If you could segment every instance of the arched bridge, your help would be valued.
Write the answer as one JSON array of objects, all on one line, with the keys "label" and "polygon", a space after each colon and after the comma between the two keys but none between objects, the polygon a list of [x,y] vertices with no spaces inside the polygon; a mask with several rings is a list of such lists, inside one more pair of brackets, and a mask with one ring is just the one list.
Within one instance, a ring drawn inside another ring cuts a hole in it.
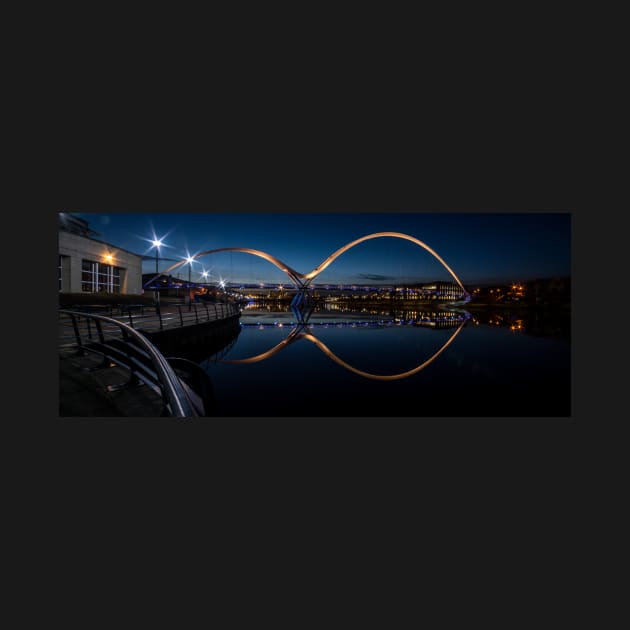
[{"label": "arched bridge", "polygon": [[[411,242],[426,250],[442,264],[462,290],[465,295],[469,295],[461,281],[450,266],[432,248],[422,241],[412,236],[396,232],[379,232],[364,236],[349,243],[340,248],[323,261],[310,272],[302,274],[274,256],[262,251],[248,248],[234,247],[214,249],[198,253],[191,257],[194,260],[209,255],[222,252],[241,252],[263,258],[287,274],[293,283],[300,289],[306,289],[314,279],[320,274],[335,260],[344,253],[362,242],[377,238],[387,237],[403,239]],[[188,262],[184,260],[173,264],[161,273],[167,274]],[[157,274],[150,282],[151,282],[161,274]]]}]

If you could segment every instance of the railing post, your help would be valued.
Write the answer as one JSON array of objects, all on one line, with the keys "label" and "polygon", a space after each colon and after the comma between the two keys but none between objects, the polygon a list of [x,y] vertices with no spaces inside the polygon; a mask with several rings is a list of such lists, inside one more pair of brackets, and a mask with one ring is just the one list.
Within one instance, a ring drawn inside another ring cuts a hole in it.
[{"label": "railing post", "polygon": [[95,322],[98,333],[100,343],[104,343],[104,336],[103,334],[100,320],[96,319]]},{"label": "railing post", "polygon": [[[120,327],[125,345],[125,354],[128,360],[130,376],[127,382],[123,386],[139,385],[141,382],[137,374],[137,370],[134,365],[133,359],[129,350],[129,337],[127,332],[124,328]],[[153,361],[151,358],[151,362],[153,365]]]},{"label": "railing post", "polygon": [[74,315],[70,315],[76,338],[77,342],[78,348],[77,354],[84,355],[85,353],[82,342],[76,319]]},{"label": "railing post", "polygon": [[208,304],[204,304],[204,307],[206,311],[207,317],[207,321],[209,321],[209,313],[207,305]]},{"label": "railing post", "polygon": [[195,319],[197,324],[199,323],[198,318],[197,304],[194,304]]},{"label": "railing post", "polygon": [[181,307],[182,306],[178,305],[178,309],[180,318],[180,324],[183,328],[183,320],[182,316]]},{"label": "railing post", "polygon": [[88,337],[91,341],[92,337],[92,333],[91,330],[90,319],[88,318],[86,318],[87,325],[88,331]]},{"label": "railing post", "polygon": [[156,311],[158,315],[159,319],[160,326],[160,330],[163,330],[163,324],[162,320],[161,311],[159,304],[157,304],[156,307]]},{"label": "railing post", "polygon": [[133,321],[132,312],[130,307],[129,312],[129,319],[130,325],[133,329],[134,328]]}]

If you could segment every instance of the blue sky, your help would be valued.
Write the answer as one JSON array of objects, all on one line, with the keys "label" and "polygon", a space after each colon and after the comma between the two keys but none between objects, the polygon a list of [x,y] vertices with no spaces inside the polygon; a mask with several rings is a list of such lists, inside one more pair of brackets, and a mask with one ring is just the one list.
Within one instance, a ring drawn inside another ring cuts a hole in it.
[{"label": "blue sky", "polygon": [[[320,214],[198,213],[117,213],[74,213],[89,222],[91,228],[99,233],[98,239],[139,254],[156,255],[149,241],[155,235],[164,240],[161,256],[178,260],[200,251],[225,247],[245,247],[261,250],[273,255],[300,272],[310,271],[335,250],[352,240],[373,232],[386,231],[402,232],[418,238],[434,249],[450,265],[465,284],[523,281],[537,277],[570,275],[570,213],[324,213]],[[450,279],[448,272],[426,251],[409,242],[391,238],[380,238],[360,244],[340,257],[316,279],[317,283],[370,284]],[[192,280],[199,280],[202,269],[210,271],[212,281],[222,279],[231,282],[287,282],[287,277],[267,261],[242,253],[221,253],[204,258],[193,265]],[[155,262],[147,260],[142,268],[145,273],[155,271]],[[182,278],[188,278],[188,267],[178,270]],[[163,270],[173,262],[161,261],[159,269]]]}]

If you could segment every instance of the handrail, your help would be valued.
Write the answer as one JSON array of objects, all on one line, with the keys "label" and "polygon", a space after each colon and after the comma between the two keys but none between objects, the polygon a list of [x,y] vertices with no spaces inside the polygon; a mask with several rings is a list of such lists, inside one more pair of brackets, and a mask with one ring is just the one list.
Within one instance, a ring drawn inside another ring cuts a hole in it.
[{"label": "handrail", "polygon": [[173,328],[182,327],[220,320],[239,314],[240,310],[237,305],[230,303],[201,302],[201,303],[162,305],[155,305],[155,312],[137,314],[130,311],[114,317],[118,321],[124,318],[135,329],[139,329],[145,332],[155,332]]},{"label": "handrail", "polygon": [[83,348],[77,324],[77,318],[84,317],[88,323],[91,318],[97,325],[101,322],[116,326],[123,331],[123,336],[131,336],[149,356],[158,378],[162,393],[173,417],[197,417],[198,414],[184,387],[172,368],[158,349],[142,334],[130,326],[113,318],[90,313],[60,309],[58,313],[70,316],[79,348]]}]

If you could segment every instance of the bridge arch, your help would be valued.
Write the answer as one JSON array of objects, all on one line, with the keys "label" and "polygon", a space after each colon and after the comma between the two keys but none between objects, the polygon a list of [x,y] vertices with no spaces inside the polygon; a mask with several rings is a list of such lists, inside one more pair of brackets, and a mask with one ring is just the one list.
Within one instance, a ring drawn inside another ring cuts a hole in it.
[{"label": "bridge arch", "polygon": [[[379,232],[366,235],[347,244],[337,250],[311,271],[305,274],[300,273],[274,256],[263,251],[247,248],[235,247],[221,248],[204,251],[192,256],[193,260],[215,253],[226,252],[241,252],[263,258],[287,274],[294,284],[300,289],[307,288],[313,280],[327,268],[331,263],[348,250],[363,242],[377,238],[390,237],[409,241],[426,250],[438,260],[450,274],[467,296],[468,294],[462,282],[452,269],[437,252],[421,240],[407,234],[395,232]],[[149,281],[147,285],[161,275],[168,273],[186,264],[187,260],[182,260],[169,267]]]},{"label": "bridge arch", "polygon": [[[297,285],[301,287],[303,283],[300,279],[302,275],[274,256],[262,251],[248,248],[234,247],[225,248],[213,249],[198,253],[190,257],[194,260],[211,254],[223,252],[238,252],[247,253],[264,259],[272,264],[288,275],[291,280]],[[169,273],[183,265],[188,264],[185,259],[172,265],[163,271],[162,274]]]},{"label": "bridge arch", "polygon": [[331,263],[348,250],[365,241],[377,238],[388,237],[397,238],[410,241],[424,249],[434,256],[446,269],[466,295],[468,293],[463,285],[461,281],[449,265],[430,247],[422,241],[412,236],[403,233],[393,232],[380,232],[367,235],[353,241],[345,245],[333,253],[309,273],[301,275],[301,279],[305,280],[307,284],[325,270]]}]

